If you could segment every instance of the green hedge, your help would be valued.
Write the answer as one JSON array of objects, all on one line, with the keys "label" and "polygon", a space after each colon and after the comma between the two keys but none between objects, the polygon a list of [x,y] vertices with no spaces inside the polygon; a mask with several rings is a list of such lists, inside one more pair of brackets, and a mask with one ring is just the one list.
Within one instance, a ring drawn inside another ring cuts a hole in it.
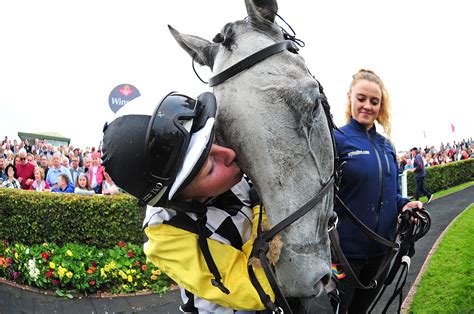
[{"label": "green hedge", "polygon": [[[444,190],[457,185],[474,180],[474,159],[470,159],[466,160],[426,168],[426,176],[424,182],[425,185],[432,194],[438,191]],[[415,195],[415,179],[412,172],[408,172],[407,184],[408,194],[412,196]]]},{"label": "green hedge", "polygon": [[34,244],[46,242],[53,242],[60,246],[69,243],[78,243],[95,246],[101,248],[110,248],[122,241],[138,244],[143,243],[142,220],[142,210],[138,205],[135,199],[127,195],[103,196],[85,196],[73,194],[64,194],[5,189],[0,189],[0,238],[13,243]]}]

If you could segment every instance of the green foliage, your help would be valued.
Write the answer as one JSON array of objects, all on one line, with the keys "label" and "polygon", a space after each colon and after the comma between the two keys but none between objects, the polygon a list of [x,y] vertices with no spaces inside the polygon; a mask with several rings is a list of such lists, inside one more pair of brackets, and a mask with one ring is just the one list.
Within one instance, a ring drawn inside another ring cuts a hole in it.
[{"label": "green foliage", "polygon": [[61,246],[67,243],[79,243],[104,248],[112,247],[120,241],[124,241],[139,244],[143,243],[142,220],[142,210],[135,199],[127,195],[101,196],[97,195],[89,196],[70,194],[51,193],[10,189],[0,189],[0,239],[5,239],[10,242],[21,243],[28,245],[46,242],[51,242]]},{"label": "green foliage", "polygon": [[55,244],[49,243],[37,244],[29,246],[17,243],[13,245],[4,240],[0,246],[0,277],[22,284],[26,284],[40,288],[55,291],[58,296],[73,298],[69,292],[74,292],[87,294],[99,291],[105,291],[115,293],[129,293],[147,289],[160,293],[164,292],[169,289],[170,282],[169,278],[150,262],[148,265],[141,245],[128,244],[124,242],[120,242],[111,249],[99,249],[95,247],[71,243],[60,247]]},{"label": "green foliage", "polygon": [[473,279],[474,273],[474,243],[473,239],[474,229],[474,205],[470,205],[453,223],[441,242],[439,248],[432,257],[429,265],[423,276],[408,313],[474,313],[474,283]]},{"label": "green foliage", "polygon": [[[426,176],[424,182],[425,185],[431,193],[433,193],[467,182],[474,180],[474,159],[469,159],[467,160],[426,168]],[[408,172],[407,183],[408,195],[415,195],[415,179],[412,172]]]}]

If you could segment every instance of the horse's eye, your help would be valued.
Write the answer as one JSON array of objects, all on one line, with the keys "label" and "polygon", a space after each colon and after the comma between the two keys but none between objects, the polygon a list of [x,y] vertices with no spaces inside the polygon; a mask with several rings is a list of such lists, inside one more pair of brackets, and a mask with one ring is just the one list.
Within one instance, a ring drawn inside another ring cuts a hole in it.
[{"label": "horse's eye", "polygon": [[220,43],[224,42],[225,38],[221,33],[218,33],[218,35],[217,33],[213,39],[213,42],[216,43]]}]

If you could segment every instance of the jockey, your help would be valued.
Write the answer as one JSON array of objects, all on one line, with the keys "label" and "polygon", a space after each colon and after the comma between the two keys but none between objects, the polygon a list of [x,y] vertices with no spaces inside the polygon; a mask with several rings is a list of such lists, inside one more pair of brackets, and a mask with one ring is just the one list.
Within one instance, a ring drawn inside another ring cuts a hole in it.
[{"label": "jockey", "polygon": [[[146,215],[143,226],[148,239],[144,246],[146,256],[180,286],[184,304],[179,309],[186,313],[228,313],[261,310],[266,309],[251,281],[247,269],[259,214],[259,206],[252,207],[249,193],[250,187],[236,161],[236,154],[233,150],[213,143],[216,102],[214,94],[206,92],[194,99],[184,95],[175,93],[168,94],[158,105],[154,111],[150,110],[141,114],[127,114],[119,116],[104,126],[103,145],[103,164],[116,185],[138,199],[140,203],[147,206]],[[268,296],[274,301],[275,297],[262,268],[253,267],[255,275]]]}]

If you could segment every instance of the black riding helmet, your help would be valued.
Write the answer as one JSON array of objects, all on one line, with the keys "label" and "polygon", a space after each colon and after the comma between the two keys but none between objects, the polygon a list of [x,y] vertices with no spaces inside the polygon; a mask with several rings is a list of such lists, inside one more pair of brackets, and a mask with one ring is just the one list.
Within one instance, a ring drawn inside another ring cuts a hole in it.
[{"label": "black riding helmet", "polygon": [[[206,92],[194,99],[182,94],[171,93],[164,97],[151,115],[143,114],[128,114],[120,116],[104,126],[102,154],[103,165],[115,184],[130,194],[138,198],[141,203],[153,206],[165,206],[168,201],[191,182],[202,167],[209,153],[214,138],[213,127],[216,111],[216,99],[212,93]],[[133,106],[132,102],[127,106]]]}]

